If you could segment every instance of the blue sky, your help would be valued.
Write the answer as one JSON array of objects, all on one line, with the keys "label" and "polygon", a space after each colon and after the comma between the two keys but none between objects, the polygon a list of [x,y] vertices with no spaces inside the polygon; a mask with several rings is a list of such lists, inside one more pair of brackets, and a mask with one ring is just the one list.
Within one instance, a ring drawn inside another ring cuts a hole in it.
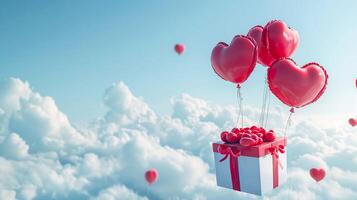
[{"label": "blue sky", "polygon": [[[318,62],[326,68],[330,77],[327,91],[319,101],[299,111],[302,115],[318,114],[323,115],[346,115],[346,119],[357,112],[357,100],[354,85],[354,79],[357,75],[356,53],[357,49],[357,29],[355,25],[357,2],[353,1],[298,1],[266,1],[98,1],[9,1],[0,3],[0,78],[17,77],[30,82],[34,89],[44,95],[52,96],[60,108],[75,122],[79,123],[94,119],[105,110],[101,102],[104,90],[112,83],[119,80],[124,81],[136,95],[141,96],[156,110],[162,113],[171,113],[169,98],[185,93],[219,104],[235,104],[235,86],[224,81],[215,75],[210,65],[210,55],[212,47],[219,41],[229,42],[235,34],[246,34],[250,27],[259,24],[264,25],[268,20],[281,19],[299,32],[301,40],[298,49],[292,57],[300,65],[313,61]],[[248,104],[260,106],[265,69],[258,65],[244,86],[243,93]],[[175,55],[173,45],[178,42],[184,43],[187,49],[182,56]],[[273,97],[275,105],[283,105]]]}]

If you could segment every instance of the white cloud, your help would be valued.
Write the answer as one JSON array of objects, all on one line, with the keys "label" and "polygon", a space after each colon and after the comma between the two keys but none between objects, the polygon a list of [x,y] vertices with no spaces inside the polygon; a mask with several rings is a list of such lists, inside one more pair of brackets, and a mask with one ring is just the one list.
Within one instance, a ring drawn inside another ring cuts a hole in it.
[{"label": "white cloud", "polygon": [[9,200],[15,200],[16,198],[16,192],[12,190],[0,190],[0,199]]},{"label": "white cloud", "polygon": [[146,197],[142,197],[138,195],[126,187],[121,185],[115,185],[100,191],[99,196],[92,200],[95,200],[137,200],[147,200],[147,198]]},{"label": "white cloud", "polygon": [[31,93],[31,90],[28,83],[15,78],[10,78],[10,79],[3,81],[1,81],[0,88],[1,93],[0,94],[0,104],[2,109],[8,112],[14,110],[19,109],[20,107],[20,102],[21,100],[25,100],[29,98]]},{"label": "white cloud", "polygon": [[16,133],[12,133],[8,135],[7,135],[5,139],[0,145],[0,155],[7,158],[12,159],[19,159],[23,158],[27,156],[29,147],[28,146],[24,140],[18,135]]},{"label": "white cloud", "polygon": [[[232,128],[236,120],[236,111],[234,106],[221,106],[184,94],[171,100],[173,109],[172,116],[163,116],[156,113],[140,98],[134,96],[127,86],[121,82],[115,83],[105,91],[103,100],[108,109],[107,113],[94,124],[88,124],[88,130],[80,130],[74,127],[65,114],[60,111],[51,97],[45,97],[33,91],[27,83],[17,79],[10,79],[0,83],[0,199],[159,199],[256,199],[255,196],[217,187],[215,180],[211,143],[219,139],[219,132]],[[357,188],[357,138],[352,136],[357,132],[352,128],[323,128],[315,125],[314,121],[294,119],[293,126],[289,128],[288,157],[289,178],[287,183],[266,196],[267,199],[298,199],[302,196],[306,199],[355,199]],[[272,107],[268,126],[282,133],[287,115],[278,107]],[[317,184],[309,175],[310,167],[324,167],[327,171],[327,177]],[[245,105],[245,125],[252,125],[259,119],[259,110]],[[155,167],[159,173],[158,181],[149,187],[144,179],[145,170]]]},{"label": "white cloud", "polygon": [[35,198],[37,194],[37,190],[36,186],[32,185],[24,185],[21,189],[20,194],[20,198],[23,199],[27,200],[31,200]]},{"label": "white cloud", "polygon": [[113,83],[113,85],[106,90],[103,99],[104,103],[109,109],[105,117],[106,122],[111,122],[116,123],[122,125],[128,125],[137,123],[154,122],[156,119],[156,115],[143,100],[134,96],[126,85],[122,81],[117,83]]}]

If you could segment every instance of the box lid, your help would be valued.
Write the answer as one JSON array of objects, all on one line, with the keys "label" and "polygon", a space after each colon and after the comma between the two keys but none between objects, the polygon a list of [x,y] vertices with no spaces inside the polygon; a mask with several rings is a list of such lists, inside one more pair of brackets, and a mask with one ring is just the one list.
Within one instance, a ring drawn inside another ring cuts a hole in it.
[{"label": "box lid", "polygon": [[218,152],[218,146],[222,146],[221,145],[229,147],[233,150],[238,150],[240,151],[240,155],[244,156],[257,157],[261,157],[271,153],[270,152],[269,149],[272,147],[279,147],[277,146],[282,145],[285,147],[287,144],[287,138],[285,137],[277,137],[274,141],[270,142],[264,142],[261,144],[248,147],[243,146],[238,143],[234,144],[225,143],[220,141],[212,144],[213,150],[213,152]]}]

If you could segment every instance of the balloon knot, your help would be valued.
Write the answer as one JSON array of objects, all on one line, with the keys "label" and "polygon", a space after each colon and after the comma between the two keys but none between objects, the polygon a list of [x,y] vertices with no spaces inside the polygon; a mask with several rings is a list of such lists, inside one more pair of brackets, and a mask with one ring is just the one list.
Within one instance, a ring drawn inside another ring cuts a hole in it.
[{"label": "balloon knot", "polygon": [[295,113],[295,111],[294,107],[291,107],[290,111],[291,113]]},{"label": "balloon knot", "polygon": [[239,84],[237,84],[237,88],[241,88],[241,85]]}]

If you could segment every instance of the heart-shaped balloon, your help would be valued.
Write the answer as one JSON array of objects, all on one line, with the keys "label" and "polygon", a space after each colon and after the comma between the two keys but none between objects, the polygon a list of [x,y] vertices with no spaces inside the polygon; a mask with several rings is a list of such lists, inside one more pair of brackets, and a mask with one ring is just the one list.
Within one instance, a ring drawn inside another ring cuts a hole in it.
[{"label": "heart-shaped balloon", "polygon": [[349,124],[353,127],[357,125],[357,117],[356,119],[354,118],[350,118],[348,122],[349,122]]},{"label": "heart-shaped balloon", "polygon": [[151,169],[147,171],[146,170],[145,177],[145,178],[149,185],[153,184],[156,180],[158,176],[158,173],[156,169]]},{"label": "heart-shaped balloon", "polygon": [[256,65],[257,57],[257,46],[254,40],[249,37],[239,35],[235,36],[229,45],[223,42],[218,43],[212,50],[211,59],[211,64],[214,70],[219,76],[225,80],[235,83],[240,84],[244,82],[249,76],[253,70]]},{"label": "heart-shaped balloon", "polygon": [[273,58],[277,59],[279,58],[290,57],[296,49],[298,45],[299,40],[299,36],[298,32],[291,28],[286,25],[283,21],[279,20],[273,20],[268,23],[264,28],[262,35],[262,44],[267,48],[269,53]]},{"label": "heart-shaped balloon", "polygon": [[176,44],[174,47],[175,50],[178,55],[179,53],[179,55],[183,53],[185,48],[186,47],[182,44]]},{"label": "heart-shaped balloon", "polygon": [[310,171],[310,176],[317,182],[321,181],[325,176],[326,174],[325,170],[321,168],[320,169],[316,168],[311,168]]},{"label": "heart-shaped balloon", "polygon": [[247,35],[248,36],[254,39],[258,47],[258,55],[257,59],[258,63],[264,66],[268,67],[272,66],[271,65],[275,60],[269,53],[267,47],[262,44],[261,39],[264,28],[262,26],[258,25],[250,29]]},{"label": "heart-shaped balloon", "polygon": [[284,58],[278,60],[274,62],[270,68],[268,68],[268,81],[269,87],[273,94],[280,100],[285,104],[291,107],[302,107],[315,101],[324,93],[327,83],[328,75],[323,67],[316,63],[311,63],[307,64],[301,68],[297,66],[293,60],[288,58]]}]

